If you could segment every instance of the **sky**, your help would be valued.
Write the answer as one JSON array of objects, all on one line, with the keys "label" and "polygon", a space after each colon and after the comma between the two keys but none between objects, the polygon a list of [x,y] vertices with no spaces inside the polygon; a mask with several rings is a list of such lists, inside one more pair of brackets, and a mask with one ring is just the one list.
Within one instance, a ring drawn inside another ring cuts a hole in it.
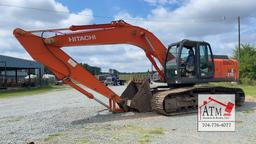
[{"label": "sky", "polygon": [[[249,43],[255,46],[256,40],[256,0],[0,0],[0,55],[12,56],[27,59],[32,59],[22,46],[19,44],[12,34],[13,30],[18,27],[28,30],[69,27],[71,25],[85,25],[92,24],[109,23],[114,20],[122,19],[131,24],[145,28],[155,34],[165,46],[183,39],[188,39],[202,41],[206,41],[210,43],[215,54],[223,54],[231,56],[235,47],[237,46],[237,17],[241,16],[241,44]],[[141,49],[134,46],[122,44],[122,45],[89,46],[77,47],[67,47],[62,49],[77,61],[90,64],[91,65],[101,67],[103,71],[107,71],[110,67],[123,72],[141,72],[146,71],[151,68],[151,64]]]}]

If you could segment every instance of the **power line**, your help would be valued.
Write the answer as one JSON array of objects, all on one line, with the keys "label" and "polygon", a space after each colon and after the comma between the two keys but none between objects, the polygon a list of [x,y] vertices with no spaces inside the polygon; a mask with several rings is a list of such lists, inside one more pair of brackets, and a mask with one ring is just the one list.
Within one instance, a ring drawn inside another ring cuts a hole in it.
[{"label": "power line", "polygon": [[[175,19],[174,22],[169,22],[161,20],[159,19],[158,21],[157,19],[153,20],[146,19],[140,18],[129,18],[123,17],[124,20],[133,21],[138,22],[136,21],[154,22],[160,22],[166,24],[182,24],[186,23],[193,24],[193,23],[195,24],[207,22],[229,22],[234,21],[237,19],[235,18],[228,18],[224,16],[223,17],[205,18],[200,18],[196,19],[194,18],[188,21],[187,17],[185,22],[185,19],[184,22],[175,22]],[[40,8],[31,7],[23,6],[14,5],[6,4],[1,4],[0,2],[0,7],[8,7],[24,9],[40,11],[48,12],[53,13],[61,13],[70,14],[70,12],[68,11],[60,11],[48,9]],[[97,15],[87,14],[83,14],[79,13],[76,15],[91,16],[104,19],[114,19],[114,17],[108,16]]]},{"label": "power line", "polygon": [[[70,12],[68,11],[60,11],[48,9],[39,8],[31,7],[22,6],[14,5],[4,4],[0,4],[0,7],[9,7],[16,8],[25,9],[32,10],[41,11],[53,13],[61,13],[70,14]],[[113,17],[105,16],[96,15],[84,14],[79,14],[78,12],[78,15],[91,16],[103,18],[109,18],[113,19]]]},{"label": "power line", "polygon": [[0,4],[1,7],[10,7],[15,8],[28,9],[42,11],[50,12],[57,13],[70,13],[67,11],[58,11],[49,9],[37,8],[32,7],[20,6],[14,5],[4,4]]}]

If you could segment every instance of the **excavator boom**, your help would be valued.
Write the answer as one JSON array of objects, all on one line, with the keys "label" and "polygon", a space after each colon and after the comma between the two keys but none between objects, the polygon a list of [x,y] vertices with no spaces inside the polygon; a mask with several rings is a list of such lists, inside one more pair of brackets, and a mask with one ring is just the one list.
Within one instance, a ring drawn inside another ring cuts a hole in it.
[{"label": "excavator boom", "polygon": [[[134,26],[121,20],[119,21],[114,21],[109,24],[86,25],[78,26],[72,26],[68,28],[60,29],[41,30],[33,31],[26,31],[18,28],[13,31],[15,36],[21,44],[34,59],[48,67],[56,76],[59,80],[63,80],[63,81],[87,96],[89,98],[94,99],[106,106],[110,109],[112,109],[113,103],[120,103],[120,97],[110,89],[99,81],[96,78],[83,68],[73,59],[60,48],[64,47],[94,45],[123,44],[127,44],[134,45],[142,49],[145,53],[147,57],[151,62],[154,66],[162,80],[164,79],[164,73],[160,69],[164,66],[167,49],[165,47],[156,36],[150,32],[140,27]],[[101,94],[110,99],[110,103],[108,107],[107,105],[97,99],[90,93],[85,90],[78,85],[77,86],[77,82]],[[55,36],[45,38],[43,34],[47,32],[55,32]],[[159,67],[156,62],[154,58],[157,59],[161,66]],[[40,36],[33,34],[40,32],[41,34]],[[173,57],[170,54],[169,57]]]}]

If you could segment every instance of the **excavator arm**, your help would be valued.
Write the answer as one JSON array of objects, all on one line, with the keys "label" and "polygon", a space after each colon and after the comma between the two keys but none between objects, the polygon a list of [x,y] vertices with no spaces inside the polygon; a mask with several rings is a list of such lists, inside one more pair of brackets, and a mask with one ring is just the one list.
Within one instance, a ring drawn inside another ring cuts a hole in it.
[{"label": "excavator arm", "polygon": [[[164,73],[160,69],[155,60],[155,57],[161,65],[161,69],[164,66],[167,49],[165,47],[155,35],[141,27],[133,26],[121,20],[119,21],[114,21],[109,24],[105,24],[74,26],[68,27],[70,28],[30,31],[26,31],[18,28],[13,31],[15,36],[21,44],[34,59],[48,67],[56,76],[60,80],[62,80],[85,95],[89,98],[94,99],[108,108],[113,111],[117,111],[115,108],[115,103],[120,103],[121,100],[119,96],[106,86],[99,81],[62,50],[60,49],[63,47],[77,46],[96,45],[121,44],[129,44],[134,45],[142,49],[157,71],[161,79],[164,80]],[[101,94],[109,99],[109,105],[105,104],[95,97],[89,92],[85,90],[79,85],[77,83],[81,84]],[[55,32],[55,36],[44,38],[44,32]],[[42,34],[40,36],[36,35],[38,32]],[[168,56],[172,58],[174,56]]]},{"label": "excavator arm", "polygon": [[166,50],[165,46],[161,43],[159,39],[150,32],[140,27],[133,26],[123,21],[115,21],[110,24],[87,25],[81,26],[72,26],[68,29],[74,32],[72,33],[65,34],[45,39],[45,43],[53,46],[60,47],[76,46],[95,45],[123,44],[129,44],[137,46],[144,50],[145,54],[152,63],[159,74],[162,80],[164,79],[164,74],[157,65],[153,57],[157,59],[163,67],[164,63],[166,54]]}]

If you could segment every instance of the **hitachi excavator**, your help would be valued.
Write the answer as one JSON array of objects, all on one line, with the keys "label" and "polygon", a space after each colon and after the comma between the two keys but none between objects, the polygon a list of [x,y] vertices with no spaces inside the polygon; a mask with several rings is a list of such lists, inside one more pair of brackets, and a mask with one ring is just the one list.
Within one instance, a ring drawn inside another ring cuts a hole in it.
[{"label": "hitachi excavator", "polygon": [[[232,88],[216,86],[203,85],[200,83],[219,82],[229,82],[239,80],[238,62],[234,59],[230,59],[226,56],[218,55],[213,55],[211,47],[209,43],[202,41],[183,40],[179,42],[171,44],[166,48],[154,34],[143,28],[129,24],[122,20],[118,20],[107,24],[100,24],[72,26],[68,28],[28,31],[18,28],[13,31],[14,35],[26,50],[35,60],[49,68],[55,75],[60,80],[74,88],[89,98],[93,99],[106,107],[113,112],[122,112],[133,111],[144,112],[153,111],[165,115],[173,115],[192,112],[197,110],[197,98],[199,94],[234,94],[236,99],[236,105],[243,105],[245,97],[243,90],[239,88]],[[121,96],[118,95],[98,80],[81,66],[61,49],[63,47],[97,45],[110,45],[113,44],[128,44],[136,46],[140,48],[144,51],[146,56],[152,64],[157,72],[162,82],[168,85],[151,88],[148,80],[137,81],[131,81]],[[85,86],[101,94],[109,99],[109,104],[105,103],[80,86]],[[45,32],[53,32],[55,36],[45,37]]]}]

